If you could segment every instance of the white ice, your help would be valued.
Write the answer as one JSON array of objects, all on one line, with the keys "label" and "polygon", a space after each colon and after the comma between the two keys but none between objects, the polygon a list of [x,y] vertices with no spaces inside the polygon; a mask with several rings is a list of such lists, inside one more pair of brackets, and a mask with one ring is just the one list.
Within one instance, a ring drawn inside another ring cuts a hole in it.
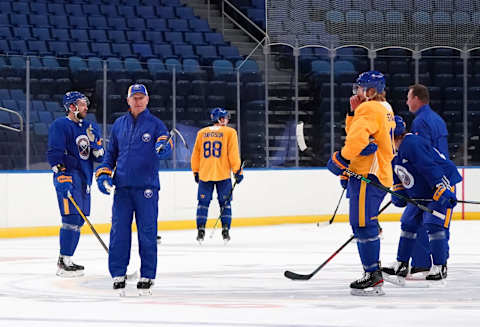
[{"label": "white ice", "polygon": [[[209,229],[204,244],[200,246],[195,240],[196,231],[161,231],[162,243],[159,247],[157,277],[152,297],[137,297],[134,280],[127,287],[127,297],[121,298],[112,289],[112,282],[108,273],[106,252],[92,235],[83,235],[73,261],[85,266],[85,277],[71,279],[55,276],[58,247],[58,237],[42,238],[0,239],[0,326],[84,326],[164,326],[187,327],[197,326],[232,327],[275,326],[396,326],[400,327],[425,326],[480,326],[480,221],[453,221],[451,233],[451,251],[446,285],[434,285],[411,280],[406,289],[384,284],[385,297],[354,297],[349,294],[349,283],[362,275],[355,243],[351,243],[309,281],[290,281],[283,276],[285,269],[301,273],[310,273],[332,254],[350,235],[349,224],[337,223],[319,229],[313,224],[239,228],[231,228],[231,243],[224,245],[218,229],[211,240]],[[381,253],[383,263],[392,262],[395,258],[399,232],[399,222],[385,222]],[[139,269],[138,247],[135,240],[129,273]],[[108,241],[108,235],[103,234],[104,241]]]}]

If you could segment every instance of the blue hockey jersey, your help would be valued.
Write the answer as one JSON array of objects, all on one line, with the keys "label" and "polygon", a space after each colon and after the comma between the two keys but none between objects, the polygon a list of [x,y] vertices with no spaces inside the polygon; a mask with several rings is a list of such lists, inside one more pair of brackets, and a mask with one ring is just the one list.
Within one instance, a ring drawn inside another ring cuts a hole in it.
[{"label": "blue hockey jersey", "polygon": [[443,119],[435,112],[431,108],[428,103],[420,108],[415,114],[415,118],[412,123],[411,128],[411,132],[420,136],[426,139],[428,143],[445,155],[447,159],[449,158],[448,141],[448,133],[446,125]]},{"label": "blue hockey jersey", "polygon": [[102,161],[103,157],[95,158],[90,147],[90,142],[87,135],[87,127],[92,126],[94,134],[100,137],[101,133],[97,123],[84,120],[78,124],[67,117],[59,117],[51,125],[49,129],[48,142],[47,159],[51,167],[61,164],[65,166],[68,172],[78,171],[87,184],[91,185],[93,174],[93,161]]},{"label": "blue hockey jersey", "polygon": [[141,188],[150,187],[159,189],[160,185],[158,172],[159,168],[159,161],[155,148],[155,144],[159,136],[168,136],[168,131],[164,123],[159,119],[151,114],[149,110],[146,109],[138,115],[137,119],[129,112],[117,119],[113,125],[103,164],[115,171],[113,179],[113,184],[117,187],[134,187]]},{"label": "blue hockey jersey", "polygon": [[424,138],[413,134],[407,134],[398,148],[398,152],[392,163],[394,174],[394,190],[401,190],[403,187],[410,198],[432,198],[437,184],[444,182],[446,177],[452,187],[463,179],[462,178],[453,162],[448,159],[435,148],[428,144]]}]

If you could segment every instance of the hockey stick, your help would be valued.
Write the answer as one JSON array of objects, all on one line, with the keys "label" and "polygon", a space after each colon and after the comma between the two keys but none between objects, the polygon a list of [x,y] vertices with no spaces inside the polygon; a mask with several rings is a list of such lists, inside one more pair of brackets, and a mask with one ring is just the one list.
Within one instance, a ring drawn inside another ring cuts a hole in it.
[{"label": "hockey stick", "polygon": [[[289,279],[294,280],[308,280],[312,278],[319,271],[332,259],[345,247],[354,239],[354,235],[351,235],[347,241],[339,248],[325,261],[311,273],[309,274],[299,274],[288,270],[284,272],[284,276]],[[378,214],[379,215],[391,204],[391,200],[382,208],[381,209]]]},{"label": "hockey stick", "polygon": [[180,139],[188,151],[189,149],[188,145],[185,139],[178,129],[174,128],[171,128],[173,129],[169,132],[169,136],[164,144],[161,144],[156,151],[157,151],[157,153],[161,151],[165,146],[172,138],[176,134]]},{"label": "hockey stick", "polygon": [[[213,238],[214,233],[216,229],[216,227],[218,223],[221,219],[225,206],[222,206],[220,212],[220,214],[215,223],[213,227],[212,231],[210,235],[210,238]],[[230,202],[232,197],[233,192],[237,184],[238,184],[236,180],[235,181],[232,187],[227,198],[227,202],[226,200],[225,203]],[[246,163],[246,159],[245,161],[243,161],[239,170],[243,170],[244,167]]]},{"label": "hockey stick", "polygon": [[[457,200],[458,203],[473,204],[480,204],[480,202],[476,201],[461,200]],[[430,199],[424,199],[418,198],[413,198],[412,200],[417,201],[432,202],[436,200]]]},{"label": "hockey stick", "polygon": [[68,198],[77,210],[80,215],[85,221],[87,223],[91,230],[92,231],[107,253],[107,255],[109,251],[108,248],[99,235],[91,223],[88,219],[84,214],[77,204],[70,192],[68,192],[67,196]]},{"label": "hockey stick", "polygon": [[388,193],[414,205],[420,209],[433,215],[443,220],[445,219],[445,215],[437,211],[431,209],[423,205],[418,203],[414,200],[392,191],[388,188],[376,182],[364,177],[361,175],[354,172],[347,168],[345,171],[348,175],[355,178],[363,181]]},{"label": "hockey stick", "polygon": [[336,216],[336,214],[342,199],[346,189],[343,189],[343,190],[339,199],[335,210],[332,216],[329,221],[320,223],[321,222],[317,222],[317,227],[322,227],[327,226],[333,223],[334,220]]}]

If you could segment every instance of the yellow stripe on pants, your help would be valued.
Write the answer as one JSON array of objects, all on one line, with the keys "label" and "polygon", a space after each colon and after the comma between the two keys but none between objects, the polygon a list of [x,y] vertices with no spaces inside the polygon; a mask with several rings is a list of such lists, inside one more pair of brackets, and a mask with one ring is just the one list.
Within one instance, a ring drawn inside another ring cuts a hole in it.
[{"label": "yellow stripe on pants", "polygon": [[63,198],[64,214],[66,215],[70,214],[69,206],[69,202],[67,198]]},{"label": "yellow stripe on pants", "polygon": [[366,226],[365,217],[365,210],[366,202],[365,204],[366,194],[366,190],[367,184],[366,182],[362,180],[361,183],[359,195],[359,200],[358,204],[359,206],[358,219],[359,227],[364,227]]}]

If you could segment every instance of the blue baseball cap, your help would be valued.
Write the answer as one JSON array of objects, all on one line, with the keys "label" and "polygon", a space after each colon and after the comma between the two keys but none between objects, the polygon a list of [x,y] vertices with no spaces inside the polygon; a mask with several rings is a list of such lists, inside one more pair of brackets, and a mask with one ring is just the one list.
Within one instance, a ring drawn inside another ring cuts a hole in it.
[{"label": "blue baseball cap", "polygon": [[148,96],[148,93],[146,88],[145,85],[141,84],[133,84],[128,88],[127,97],[131,97],[132,96],[136,93],[141,93],[145,95],[146,96]]}]

